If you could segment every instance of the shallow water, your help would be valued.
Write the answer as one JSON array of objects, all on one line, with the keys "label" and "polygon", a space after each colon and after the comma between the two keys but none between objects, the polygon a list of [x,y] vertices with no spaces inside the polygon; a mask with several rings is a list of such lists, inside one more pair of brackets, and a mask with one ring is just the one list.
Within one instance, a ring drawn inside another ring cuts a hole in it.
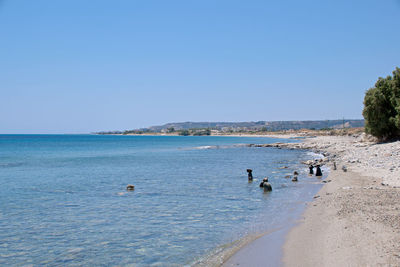
[{"label": "shallow water", "polygon": [[[294,210],[305,200],[309,200],[318,188],[317,179],[305,176],[307,169],[299,164],[300,160],[312,158],[307,152],[272,148],[250,148],[237,144],[252,143],[271,143],[279,140],[270,138],[226,137],[101,136],[86,135],[0,135],[0,264],[18,266],[26,264],[58,266],[62,265],[77,266],[95,265],[100,266],[126,265],[141,266],[182,266],[203,258],[217,247],[238,239],[246,235],[264,232],[293,218]],[[264,176],[268,176],[274,189],[271,193],[265,193],[257,186]],[[282,177],[295,171],[301,171],[299,183],[294,183]],[[246,168],[252,168],[255,179],[251,184],[247,180]],[[128,193],[125,189],[127,184],[135,184],[135,191]],[[289,166],[289,169],[277,169],[281,166]]]}]

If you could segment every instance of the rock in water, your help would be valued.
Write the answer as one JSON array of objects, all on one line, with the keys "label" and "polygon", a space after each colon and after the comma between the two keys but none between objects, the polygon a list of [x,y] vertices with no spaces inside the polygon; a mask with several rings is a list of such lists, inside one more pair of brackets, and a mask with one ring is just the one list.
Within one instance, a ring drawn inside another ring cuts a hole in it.
[{"label": "rock in water", "polygon": [[131,184],[128,184],[126,188],[128,191],[133,191],[135,188],[135,186]]}]

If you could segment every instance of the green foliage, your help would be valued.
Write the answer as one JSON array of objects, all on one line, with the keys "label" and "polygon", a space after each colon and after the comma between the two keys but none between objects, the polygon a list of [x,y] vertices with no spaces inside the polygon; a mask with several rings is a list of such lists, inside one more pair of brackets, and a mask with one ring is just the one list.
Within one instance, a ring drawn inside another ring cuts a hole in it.
[{"label": "green foliage", "polygon": [[194,136],[198,136],[211,135],[211,130],[207,128],[208,129],[191,129],[192,132]]},{"label": "green foliage", "polygon": [[190,134],[191,133],[187,130],[180,130],[179,133],[179,135],[184,136],[189,136]]},{"label": "green foliage", "polygon": [[379,78],[374,87],[369,89],[366,93],[364,99],[364,107],[363,114],[365,121],[365,131],[382,140],[398,137],[400,133],[400,68],[397,68],[393,73],[393,77],[389,76],[385,78]]}]

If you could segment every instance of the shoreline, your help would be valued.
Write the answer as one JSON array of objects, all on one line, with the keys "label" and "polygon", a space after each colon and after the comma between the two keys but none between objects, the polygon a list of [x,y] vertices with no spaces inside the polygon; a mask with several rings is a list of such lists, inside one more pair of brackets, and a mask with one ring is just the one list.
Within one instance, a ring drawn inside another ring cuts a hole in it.
[{"label": "shoreline", "polygon": [[[308,156],[302,157],[303,162],[291,163],[297,166],[286,165],[284,168],[298,170],[301,174],[299,187],[307,186],[308,190],[304,191],[301,199],[291,201],[291,208],[285,212],[286,215],[284,220],[277,221],[269,226],[264,232],[256,232],[236,240],[229,244],[222,245],[216,248],[208,254],[188,266],[264,266],[259,264],[264,261],[266,256],[268,259],[269,266],[275,266],[280,265],[282,254],[281,248],[285,242],[285,238],[288,233],[295,225],[297,221],[305,210],[304,203],[311,201],[312,197],[321,189],[323,180],[327,179],[330,170],[325,169],[323,177],[308,176],[308,169],[304,162],[312,161],[323,158],[323,155],[319,153],[310,153],[306,152]],[[264,145],[275,148],[286,148],[282,145],[288,143],[274,143]],[[247,147],[262,147],[256,144],[248,144]],[[262,251],[263,247],[268,247],[267,253]],[[284,167],[277,167],[278,170]],[[292,183],[289,178],[288,182]],[[289,143],[294,145],[297,143]],[[242,259],[245,254],[244,260]]]},{"label": "shoreline", "polygon": [[[296,226],[298,221],[306,209],[305,203],[306,204],[312,201],[312,197],[318,192],[319,192],[328,179],[330,171],[329,169],[324,169],[325,174],[321,177],[309,176],[310,175],[300,177],[300,179],[317,179],[313,181],[309,180],[309,184],[316,184],[320,186],[318,188],[310,191],[310,198],[301,200],[293,203],[291,214],[283,224],[279,227],[260,235],[258,238],[238,248],[236,252],[231,255],[219,266],[226,267],[242,266],[244,267],[277,266],[282,266],[283,251],[282,248],[286,241],[286,237],[292,229]],[[268,147],[293,150],[296,149],[308,150],[309,149],[297,147],[297,143],[274,143],[270,144],[251,144],[250,147]],[[324,156],[320,153],[315,153],[312,160],[310,159],[306,161],[298,162],[303,165],[307,162],[314,162],[322,157],[323,161],[321,164],[326,164],[324,161]],[[310,149],[309,152],[313,152]]]},{"label": "shoreline", "polygon": [[[331,170],[325,183],[311,202],[306,203],[306,208],[296,225],[289,230],[283,246],[279,247],[283,256],[281,262],[271,266],[378,266],[387,265],[400,266],[400,190],[400,152],[400,142],[381,144],[375,143],[363,134],[350,136],[321,136],[305,139],[299,143],[279,143],[271,145],[253,145],[257,147],[277,147],[291,149],[304,149],[319,153],[323,153],[326,157]],[[258,266],[252,260],[251,245],[253,250],[264,251],[268,250],[268,246],[253,242],[244,247],[235,254],[239,259],[238,264],[229,266]],[[333,170],[333,161],[337,166],[337,170]],[[345,165],[346,172],[341,169]]]}]

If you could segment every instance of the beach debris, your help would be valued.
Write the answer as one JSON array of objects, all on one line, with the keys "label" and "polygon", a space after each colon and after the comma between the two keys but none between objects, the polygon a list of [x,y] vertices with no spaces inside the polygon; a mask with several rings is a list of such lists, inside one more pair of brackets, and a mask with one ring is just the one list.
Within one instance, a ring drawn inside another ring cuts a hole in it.
[{"label": "beach debris", "polygon": [[344,164],[342,167],[343,172],[347,172],[347,168]]},{"label": "beach debris", "polygon": [[247,169],[248,176],[248,180],[251,181],[253,180],[252,169]]},{"label": "beach debris", "polygon": [[259,186],[263,188],[265,192],[266,191],[272,191],[272,187],[270,183],[268,181],[268,177],[265,177],[262,182],[261,182]]},{"label": "beach debris", "polygon": [[333,162],[333,170],[337,170],[336,162]]},{"label": "beach debris", "polygon": [[283,166],[281,167],[277,168],[279,169],[287,169],[289,167],[287,166]]},{"label": "beach debris", "polygon": [[313,197],[315,199],[320,197],[320,195],[317,195]]},{"label": "beach debris", "polygon": [[131,191],[133,191],[135,188],[135,186],[131,184],[129,184],[126,186],[126,190]]},{"label": "beach debris", "polygon": [[287,175],[283,178],[291,178],[291,175]]},{"label": "beach debris", "polygon": [[344,186],[346,187],[342,187],[342,189],[347,190],[349,190],[353,188],[350,186]]},{"label": "beach debris", "polygon": [[320,165],[317,165],[316,168],[316,176],[322,176],[322,172],[320,168]]}]

